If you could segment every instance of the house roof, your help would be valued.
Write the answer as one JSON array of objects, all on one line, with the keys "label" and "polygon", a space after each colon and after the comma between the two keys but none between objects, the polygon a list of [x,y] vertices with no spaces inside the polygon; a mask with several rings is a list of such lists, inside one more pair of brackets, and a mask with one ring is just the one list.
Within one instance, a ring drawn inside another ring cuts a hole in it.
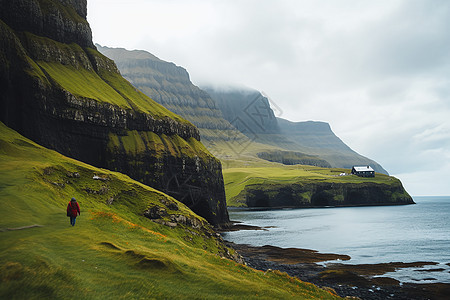
[{"label": "house roof", "polygon": [[352,167],[354,168],[356,172],[360,172],[375,171],[371,168],[373,167],[367,166],[356,166]]}]

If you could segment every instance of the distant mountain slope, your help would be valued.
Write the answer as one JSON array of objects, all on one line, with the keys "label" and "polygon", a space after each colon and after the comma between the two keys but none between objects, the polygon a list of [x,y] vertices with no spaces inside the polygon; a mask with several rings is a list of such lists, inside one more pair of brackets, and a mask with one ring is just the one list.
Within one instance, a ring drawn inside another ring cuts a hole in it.
[{"label": "distant mountain slope", "polygon": [[226,119],[242,132],[247,130],[248,134],[253,134],[257,135],[264,134],[279,133],[279,127],[274,113],[270,107],[269,100],[259,92],[254,90],[250,90],[236,89],[237,90],[227,89],[223,90],[206,87],[202,87],[214,100],[217,106],[221,111],[225,119]]},{"label": "distant mountain slope", "polygon": [[277,118],[279,127],[282,134],[288,139],[301,146],[310,148],[317,155],[329,162],[330,162],[333,167],[344,168],[350,168],[355,165],[369,165],[373,167],[376,172],[387,174],[388,173],[381,165],[374,161],[359,154],[346,145],[343,141],[336,136],[331,129],[329,124],[324,122],[316,122],[312,121],[300,122],[292,122],[281,118]]},{"label": "distant mountain slope", "polygon": [[339,139],[332,131],[328,123],[320,122],[293,122],[280,118],[276,118],[273,111],[270,106],[269,100],[259,92],[254,90],[230,89],[218,89],[207,87],[203,87],[217,103],[217,107],[221,109],[224,117],[234,124],[237,117],[239,124],[245,124],[236,127],[253,140],[260,143],[275,146],[286,150],[295,151],[310,155],[315,155],[329,163],[332,167],[343,168],[350,168],[354,165],[371,165],[375,171],[386,174],[388,173],[383,167],[374,161],[358,154]]},{"label": "distant mountain slope", "polygon": [[223,128],[224,125],[216,121],[221,117],[221,112],[214,108],[214,103],[208,95],[190,82],[189,76],[186,70],[173,64],[161,60],[148,52],[136,50],[132,51],[128,51],[124,49],[103,47],[97,44],[97,49],[106,56],[114,60],[120,70],[122,75],[141,91],[171,111],[195,121],[197,126],[206,126]]},{"label": "distant mountain slope", "polygon": [[214,100],[217,106],[222,112],[223,116],[234,126],[249,138],[253,143],[257,143],[279,147],[282,149],[294,149],[298,150],[299,146],[292,141],[281,134],[279,125],[274,113],[270,106],[269,99],[262,95],[259,91],[247,89],[234,89],[230,88],[224,89],[219,89],[207,87],[202,87]]},{"label": "distant mountain slope", "polygon": [[87,11],[87,0],[26,0],[14,1],[0,0],[0,121],[38,143],[61,153],[96,166],[122,172],[144,183],[167,193],[181,201],[215,225],[229,223],[220,161],[211,155],[201,142],[198,129],[185,119],[167,109],[139,91],[121,76],[114,62],[98,52],[92,42],[91,30],[86,19]]},{"label": "distant mountain slope", "polygon": [[277,122],[281,133],[291,140],[296,141],[307,147],[325,149],[330,149],[338,151],[351,151],[351,148],[349,147],[338,138],[332,131],[329,124],[324,122],[311,121],[301,122],[292,122],[281,118],[277,118]]}]

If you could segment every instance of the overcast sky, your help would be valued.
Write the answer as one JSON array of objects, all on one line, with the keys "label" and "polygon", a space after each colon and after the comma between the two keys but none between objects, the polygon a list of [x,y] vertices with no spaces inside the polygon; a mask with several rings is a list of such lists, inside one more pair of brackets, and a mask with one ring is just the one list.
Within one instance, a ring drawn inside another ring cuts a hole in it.
[{"label": "overcast sky", "polygon": [[349,1],[249,0],[88,0],[88,20],[92,28],[94,41],[104,46],[146,50],[164,60],[172,62],[187,69],[194,84],[243,85],[265,92],[281,110],[281,117],[294,121],[316,120],[328,122],[336,134],[354,150],[380,163],[390,174],[400,178],[411,195],[450,195],[450,1],[428,0]]}]

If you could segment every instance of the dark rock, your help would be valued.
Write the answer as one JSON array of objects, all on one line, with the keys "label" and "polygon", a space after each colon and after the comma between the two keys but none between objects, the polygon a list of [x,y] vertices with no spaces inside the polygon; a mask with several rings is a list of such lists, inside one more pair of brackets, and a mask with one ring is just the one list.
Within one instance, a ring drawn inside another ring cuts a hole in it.
[{"label": "dark rock", "polygon": [[144,216],[150,219],[161,219],[169,215],[165,209],[156,205],[149,208],[144,212]]},{"label": "dark rock", "polygon": [[173,210],[177,211],[179,209],[177,204],[176,203],[176,202],[171,201],[165,198],[163,199],[161,199],[160,202],[166,206],[169,210]]},{"label": "dark rock", "polygon": [[49,167],[45,168],[43,171],[44,175],[49,175],[53,174],[54,170],[53,168]]},{"label": "dark rock", "polygon": [[13,29],[19,31],[27,31],[39,36],[44,36],[63,43],[76,43],[84,47],[89,47],[93,48],[91,28],[86,20],[87,10],[87,0],[62,0],[56,1],[26,0],[0,0],[0,18],[8,24]]},{"label": "dark rock", "polygon": [[80,174],[77,172],[68,172],[67,175],[67,177],[72,178],[80,178]]},{"label": "dark rock", "polygon": [[65,186],[65,184],[64,183],[52,182],[51,182],[53,185],[64,188]]},{"label": "dark rock", "polygon": [[[243,258],[248,266],[262,271],[269,272],[272,270],[278,270],[307,282],[310,282],[320,287],[332,288],[340,297],[349,297],[352,299],[368,299],[381,300],[390,299],[413,300],[436,299],[447,299],[450,291],[450,284],[446,283],[424,284],[417,284],[407,283],[400,285],[398,281],[394,279],[385,277],[371,277],[374,275],[393,271],[397,268],[427,265],[435,263],[429,262],[403,263],[399,262],[395,263],[355,265],[333,264],[320,265],[312,263],[298,261],[298,257],[291,257],[291,253],[297,256],[297,251],[286,253],[285,249],[276,247],[270,248],[270,253],[262,247],[255,247],[227,242],[227,245],[234,248]],[[284,257],[283,261],[274,261],[272,257]],[[314,253],[320,258],[321,254],[309,249],[309,253]],[[296,263],[292,264],[295,259]]]},{"label": "dark rock", "polygon": [[204,224],[197,219],[195,218],[190,218],[183,215],[171,215],[170,218],[173,221],[171,222],[183,224],[187,226],[192,228],[197,229],[201,228],[203,225]]},{"label": "dark rock", "polygon": [[90,188],[91,187],[86,187],[84,190],[89,194],[102,195],[107,194],[109,192],[109,188],[106,186],[101,186],[99,190],[95,190]]}]

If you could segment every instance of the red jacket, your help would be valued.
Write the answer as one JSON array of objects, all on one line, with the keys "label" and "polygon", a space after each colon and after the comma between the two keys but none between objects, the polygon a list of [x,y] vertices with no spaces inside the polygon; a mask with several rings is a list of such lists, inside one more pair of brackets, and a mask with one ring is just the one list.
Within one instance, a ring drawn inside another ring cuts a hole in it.
[{"label": "red jacket", "polygon": [[78,202],[74,201],[70,201],[68,204],[67,209],[67,213],[71,215],[69,216],[76,217],[79,213],[80,215],[80,208]]}]

